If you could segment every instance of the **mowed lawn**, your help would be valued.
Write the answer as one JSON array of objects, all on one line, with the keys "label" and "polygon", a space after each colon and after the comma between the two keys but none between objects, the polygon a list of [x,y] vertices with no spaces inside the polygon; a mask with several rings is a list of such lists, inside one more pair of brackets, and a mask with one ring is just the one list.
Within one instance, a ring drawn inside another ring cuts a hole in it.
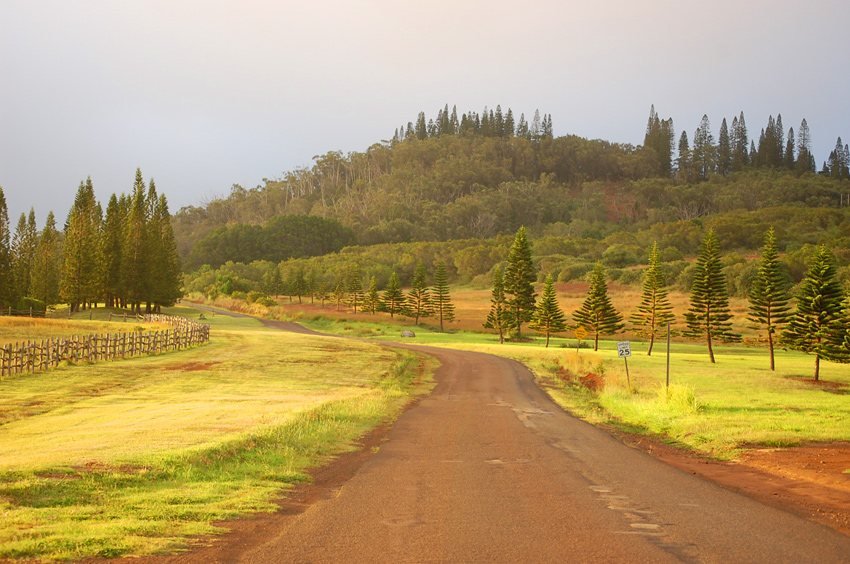
[{"label": "mowed lawn", "polygon": [[[666,342],[657,342],[652,357],[646,355],[647,343],[633,340],[629,368],[632,386],[629,392],[624,362],[617,355],[616,340],[601,340],[599,352],[584,348],[576,350],[576,339],[554,338],[547,350],[541,337],[530,342],[499,344],[495,335],[463,331],[440,333],[430,328],[419,327],[410,342],[484,352],[518,360],[528,366],[556,401],[571,412],[594,423],[610,423],[629,431],[658,436],[670,442],[723,459],[736,458],[741,448],[753,445],[786,446],[815,441],[850,441],[850,364],[821,362],[821,383],[812,382],[814,357],[797,352],[777,351],[777,372],[768,370],[767,348],[759,346],[721,346],[716,348],[717,364],[710,364],[705,345],[675,341],[671,347],[671,384],[669,395],[665,387],[666,367]],[[400,341],[400,326],[362,321],[350,314],[345,320],[323,318],[305,314],[300,320],[313,328],[340,334]],[[602,375],[606,386],[599,392],[591,392],[580,381],[589,373]]]},{"label": "mowed lawn", "polygon": [[[125,361],[67,367],[41,374],[5,378],[0,385],[0,558],[65,558],[149,554],[185,546],[189,536],[216,532],[215,522],[244,512],[273,510],[275,497],[293,484],[308,479],[305,470],[346,449],[367,430],[398,413],[411,394],[422,389],[418,382],[425,368],[417,357],[399,354],[373,344],[287,333],[265,328],[253,318],[209,317],[213,330],[211,343],[188,351]],[[185,309],[177,313],[198,314]]]}]

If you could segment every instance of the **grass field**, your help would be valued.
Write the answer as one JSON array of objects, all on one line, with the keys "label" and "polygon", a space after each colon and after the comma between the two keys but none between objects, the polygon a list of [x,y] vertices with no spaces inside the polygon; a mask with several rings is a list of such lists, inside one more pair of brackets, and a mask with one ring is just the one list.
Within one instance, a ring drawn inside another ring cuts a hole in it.
[{"label": "grass field", "polygon": [[[764,347],[732,346],[717,347],[717,365],[709,364],[705,345],[677,342],[671,346],[671,388],[665,389],[665,343],[658,344],[652,357],[646,356],[646,343],[632,342],[633,356],[628,360],[633,389],[629,391],[623,361],[617,357],[615,340],[602,341],[598,352],[575,348],[576,340],[554,339],[549,349],[543,348],[543,338],[531,342],[499,344],[495,336],[474,332],[439,333],[420,326],[416,331],[415,343],[485,352],[512,358],[528,366],[557,402],[572,412],[592,422],[613,424],[627,431],[658,436],[670,442],[723,459],[735,458],[742,447],[753,445],[784,446],[813,441],[850,441],[850,365],[822,363],[822,383],[812,382],[813,358],[802,353],[778,351],[776,374],[768,369],[767,351]],[[349,315],[346,319],[332,319],[305,312],[298,320],[314,329],[337,334],[399,341],[401,326],[360,320]],[[602,391],[593,394],[579,379],[589,373],[602,374],[606,385]]]},{"label": "grass field", "polygon": [[50,338],[62,338],[78,335],[117,333],[132,331],[140,327],[146,330],[158,329],[166,326],[159,323],[147,323],[130,320],[126,322],[116,321],[110,322],[99,319],[88,320],[86,315],[86,320],[78,319],[63,319],[16,317],[0,317],[0,346],[12,343],[22,342],[31,340],[38,341]]},{"label": "grass field", "polygon": [[[154,553],[183,547],[190,536],[217,532],[214,522],[242,513],[274,509],[274,498],[291,485],[309,479],[305,470],[344,450],[363,432],[398,413],[411,395],[427,387],[421,381],[429,369],[418,356],[396,353],[372,344],[285,333],[264,328],[254,319],[216,316],[207,320],[213,325],[212,343],[189,351],[139,359],[68,368],[0,381],[0,522],[0,558],[80,559],[87,557]],[[198,315],[184,308],[176,313]]]}]

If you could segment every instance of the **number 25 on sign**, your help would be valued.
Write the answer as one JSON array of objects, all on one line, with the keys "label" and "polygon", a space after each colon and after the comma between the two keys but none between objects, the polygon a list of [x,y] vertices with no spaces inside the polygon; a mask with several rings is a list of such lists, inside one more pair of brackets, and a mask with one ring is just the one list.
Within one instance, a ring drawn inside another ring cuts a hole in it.
[{"label": "number 25 on sign", "polygon": [[618,342],[617,345],[618,356],[624,359],[626,373],[627,379],[627,383],[629,391],[631,392],[631,387],[629,371],[628,366],[628,362],[627,358],[631,355],[631,349],[629,341],[625,341],[621,342]]}]

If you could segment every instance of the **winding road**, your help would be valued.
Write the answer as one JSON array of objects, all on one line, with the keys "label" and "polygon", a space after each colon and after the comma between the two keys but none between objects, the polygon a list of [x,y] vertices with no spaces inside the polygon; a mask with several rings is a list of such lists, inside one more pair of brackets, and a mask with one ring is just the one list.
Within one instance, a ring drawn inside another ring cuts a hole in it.
[{"label": "winding road", "polygon": [[732,492],[671,467],[564,412],[535,384],[529,371],[517,362],[485,354],[414,346],[406,346],[436,357],[440,362],[434,391],[405,412],[382,436],[378,452],[364,451],[356,461],[340,461],[350,469],[321,495],[271,516],[258,517],[248,534],[243,531],[224,536],[212,546],[163,560],[177,562],[634,562],[850,562],[850,537]]}]

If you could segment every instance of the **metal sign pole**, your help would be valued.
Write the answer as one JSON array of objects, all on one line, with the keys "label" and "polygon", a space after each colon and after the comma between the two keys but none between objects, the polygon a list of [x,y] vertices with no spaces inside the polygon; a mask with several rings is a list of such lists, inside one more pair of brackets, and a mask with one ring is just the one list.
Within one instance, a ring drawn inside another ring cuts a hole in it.
[{"label": "metal sign pole", "polygon": [[667,339],[666,362],[666,388],[669,392],[670,376],[670,353],[671,331],[670,329],[671,325],[668,321],[667,326]]}]

